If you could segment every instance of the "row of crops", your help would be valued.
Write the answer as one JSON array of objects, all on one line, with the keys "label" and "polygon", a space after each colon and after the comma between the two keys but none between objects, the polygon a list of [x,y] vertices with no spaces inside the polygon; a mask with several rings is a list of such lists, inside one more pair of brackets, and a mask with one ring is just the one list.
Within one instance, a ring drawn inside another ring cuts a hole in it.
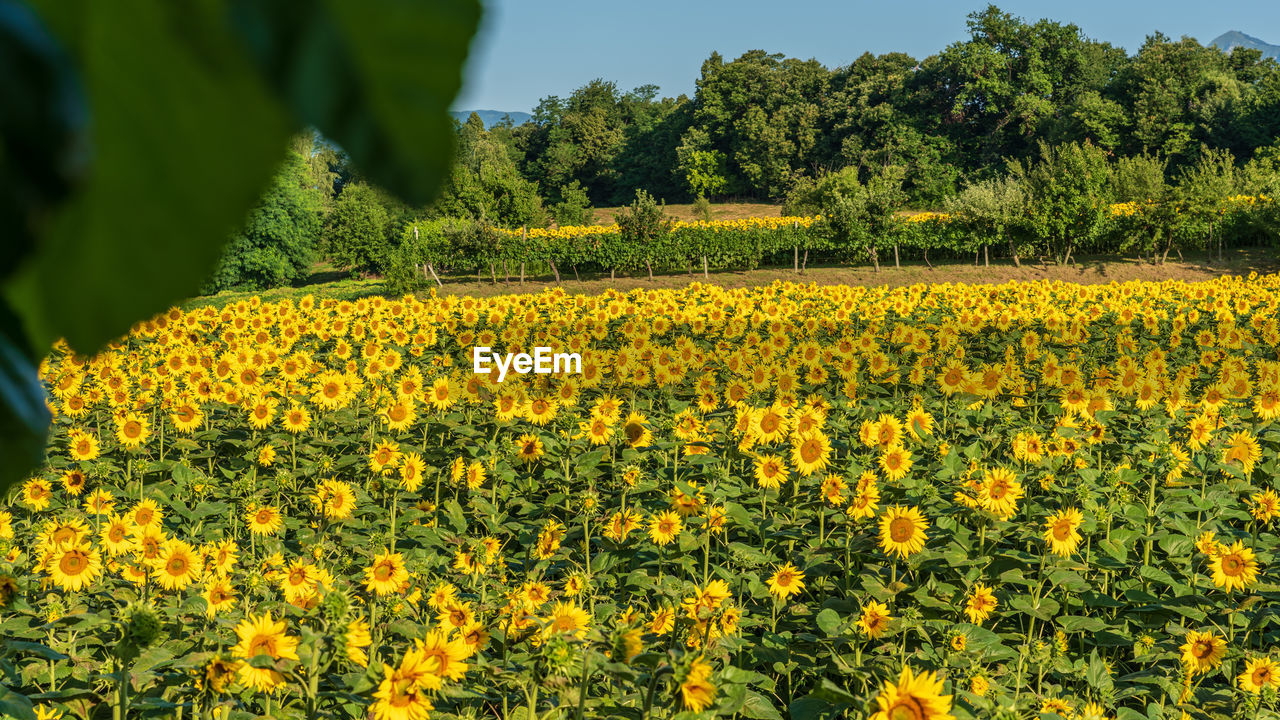
[{"label": "row of crops", "polygon": [[1118,203],[1096,210],[1097,218],[1085,218],[1060,228],[1067,238],[1043,237],[1014,218],[996,221],[935,212],[893,216],[878,233],[870,228],[836,228],[819,216],[772,217],[724,221],[672,221],[642,237],[633,237],[615,224],[522,229],[500,229],[469,221],[441,220],[408,225],[388,274],[398,289],[406,290],[432,281],[426,268],[470,272],[491,278],[520,266],[540,274],[568,275],[583,270],[599,272],[746,270],[764,266],[803,266],[812,263],[855,263],[915,260],[973,258],[980,251],[985,259],[1020,257],[1023,262],[1063,255],[1061,244],[1069,243],[1074,254],[1129,254],[1162,261],[1171,253],[1196,250],[1222,251],[1222,247],[1273,245],[1280,230],[1277,204],[1268,196],[1235,196],[1211,212],[1184,216],[1175,208],[1137,203]]},{"label": "row of crops", "polygon": [[[700,285],[677,291],[466,298],[258,301],[168,311],[92,359],[56,348],[41,369],[56,418],[44,465],[0,509],[0,710],[16,717],[421,718],[927,718],[1274,718],[1280,681],[1276,560],[1280,465],[1280,277],[1265,276],[1198,283],[923,285],[895,289],[781,284],[735,291]],[[469,355],[476,344],[512,353],[540,346],[583,355],[581,375],[473,375]]]}]

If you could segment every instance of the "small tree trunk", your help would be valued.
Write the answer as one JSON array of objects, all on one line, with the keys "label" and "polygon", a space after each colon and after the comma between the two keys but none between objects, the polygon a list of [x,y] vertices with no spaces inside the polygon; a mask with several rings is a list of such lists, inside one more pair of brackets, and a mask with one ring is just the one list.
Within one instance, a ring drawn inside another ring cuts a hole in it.
[{"label": "small tree trunk", "polygon": [[520,284],[524,284],[525,280],[525,264],[524,260],[520,264]]},{"label": "small tree trunk", "polygon": [[610,274],[611,280],[615,280],[616,278],[616,271],[615,267],[610,269]]},{"label": "small tree trunk", "polygon": [[555,278],[555,282],[558,284],[561,282],[557,267],[554,260],[548,260],[549,264],[553,272]]},{"label": "small tree trunk", "polygon": [[799,272],[799,259],[798,246],[793,246],[793,270],[797,275]]},{"label": "small tree trunk", "polygon": [[503,261],[505,280],[506,285],[510,283],[510,270],[508,262],[505,258]]},{"label": "small tree trunk", "polygon": [[443,285],[435,271],[432,263],[427,263],[426,266],[430,272],[432,277],[435,281],[439,287],[443,287]]},{"label": "small tree trunk", "polygon": [[646,259],[645,263],[648,273],[648,277],[651,282],[653,281],[653,273],[650,261]]},{"label": "small tree trunk", "polygon": [[576,264],[572,264],[573,269],[575,278],[575,282],[580,282],[580,278],[578,272],[578,270]]},{"label": "small tree trunk", "polygon": [[878,254],[876,248],[872,246],[871,251],[871,258],[873,262],[874,270],[876,273],[880,273],[880,267],[878,261]]},{"label": "small tree trunk", "polygon": [[928,249],[926,246],[923,250],[924,261],[928,269],[933,269],[933,267],[929,260],[928,255]]},{"label": "small tree trunk", "polygon": [[801,265],[801,274],[807,269],[807,259],[809,252],[806,248]]},{"label": "small tree trunk", "polygon": [[704,278],[705,279],[709,278],[708,266],[708,262],[707,258],[704,254],[702,257],[702,262]]},{"label": "small tree trunk", "polygon": [[496,272],[495,263],[490,263],[492,283],[496,285],[497,282],[496,277]]},{"label": "small tree trunk", "polygon": [[895,268],[900,268],[899,251],[899,246],[896,242],[894,245],[894,254]]},{"label": "small tree trunk", "polygon": [[979,250],[975,250],[975,256],[974,263],[973,263],[975,267],[978,266],[980,254]]},{"label": "small tree trunk", "polygon": [[989,247],[986,243],[983,246],[983,252],[984,266],[989,268]]}]

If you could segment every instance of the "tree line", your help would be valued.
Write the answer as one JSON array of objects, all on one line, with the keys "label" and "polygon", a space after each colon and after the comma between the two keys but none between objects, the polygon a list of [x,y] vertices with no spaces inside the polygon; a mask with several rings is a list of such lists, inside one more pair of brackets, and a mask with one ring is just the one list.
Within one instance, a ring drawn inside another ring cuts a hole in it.
[{"label": "tree line", "polygon": [[[672,202],[742,199],[777,201],[795,207],[831,203],[832,217],[859,202],[851,188],[890,187],[891,206],[940,209],[1051,185],[1042,174],[1049,165],[1063,186],[1040,197],[1039,202],[1140,202],[1147,220],[1187,204],[1191,187],[1214,166],[1221,188],[1267,187],[1259,175],[1280,152],[1280,65],[1253,49],[1237,48],[1229,54],[1194,41],[1152,34],[1135,54],[1086,37],[1076,25],[1049,20],[1027,21],[990,6],[968,16],[969,37],[921,60],[902,53],[862,56],[839,68],[755,50],[729,61],[714,52],[702,65],[693,97],[660,98],[654,85],[622,93],[612,81],[594,80],[565,98],[545,97],[527,124],[485,127],[477,115],[456,126],[456,160],[442,196],[427,208],[403,208],[350,170],[341,152],[317,136],[299,138],[293,155],[229,251],[208,289],[271,286],[294,281],[317,254],[357,272],[384,273],[413,223],[478,222],[505,229],[586,223],[592,206],[627,205],[641,192]],[[1065,226],[1059,207],[1034,228],[1018,231],[1065,260],[1097,239],[1096,228]],[[1135,231],[1166,252],[1182,247],[1170,222],[1157,222],[1161,229]],[[865,212],[853,214],[866,232],[882,234]],[[1109,250],[1135,250],[1147,241],[1130,240]],[[1002,251],[1018,254],[1003,238]]]}]

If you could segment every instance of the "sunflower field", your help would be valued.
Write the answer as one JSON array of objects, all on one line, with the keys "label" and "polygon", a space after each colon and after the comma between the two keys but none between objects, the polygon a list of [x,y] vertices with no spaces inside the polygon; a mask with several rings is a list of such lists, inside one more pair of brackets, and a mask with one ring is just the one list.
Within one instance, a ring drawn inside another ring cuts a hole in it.
[{"label": "sunflower field", "polygon": [[[785,284],[731,291],[714,286],[576,297],[559,291],[484,299],[448,296],[259,302],[169,310],[89,359],[55,347],[41,368],[55,419],[44,468],[9,495],[0,511],[0,716],[51,718],[655,718],[950,720],[954,718],[1278,718],[1280,620],[1275,566],[1280,402],[1280,275],[1197,283],[938,285],[874,288]],[[475,375],[473,347],[525,353],[538,346],[581,355],[580,374]]]}]

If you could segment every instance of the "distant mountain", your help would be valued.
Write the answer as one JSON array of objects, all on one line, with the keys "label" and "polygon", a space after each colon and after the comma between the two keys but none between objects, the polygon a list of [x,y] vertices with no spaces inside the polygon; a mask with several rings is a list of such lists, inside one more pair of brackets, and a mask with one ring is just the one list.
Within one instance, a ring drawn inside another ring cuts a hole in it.
[{"label": "distant mountain", "polygon": [[1210,44],[1228,53],[1236,47],[1243,47],[1261,50],[1264,57],[1280,59],[1280,45],[1273,45],[1239,31],[1229,31],[1214,39]]},{"label": "distant mountain", "polygon": [[451,111],[451,115],[461,122],[465,123],[473,111],[477,113],[488,129],[501,122],[505,116],[510,115],[513,125],[521,125],[531,120],[531,114],[524,112],[513,112],[490,110],[460,110],[458,111]]}]

